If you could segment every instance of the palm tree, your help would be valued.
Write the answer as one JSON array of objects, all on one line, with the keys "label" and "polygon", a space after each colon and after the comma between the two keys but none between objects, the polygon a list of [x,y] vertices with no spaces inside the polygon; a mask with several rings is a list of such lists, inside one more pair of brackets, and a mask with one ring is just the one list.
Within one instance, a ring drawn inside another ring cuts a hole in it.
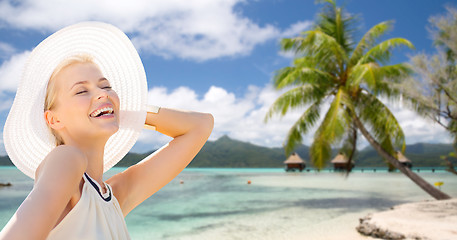
[{"label": "palm tree", "polygon": [[405,139],[404,134],[396,118],[388,108],[379,98],[382,97],[391,100],[398,100],[401,95],[400,91],[389,86],[400,82],[402,78],[411,74],[410,68],[404,63],[387,65],[394,48],[402,46],[414,48],[408,40],[401,38],[393,38],[377,43],[377,40],[391,28],[393,23],[389,21],[379,23],[366,32],[356,45],[353,36],[355,31],[354,24],[356,19],[336,6],[335,0],[327,0],[325,5],[313,29],[302,33],[301,36],[288,39],[282,39],[281,43],[283,51],[295,51],[295,57],[292,66],[280,69],[275,76],[274,85],[276,89],[291,88],[279,97],[273,104],[265,117],[266,122],[276,113],[283,115],[292,109],[308,107],[289,131],[285,143],[286,156],[302,141],[302,136],[306,134],[319,122],[324,105],[330,103],[328,110],[316,130],[310,150],[310,157],[316,167],[321,168],[327,163],[331,156],[331,146],[341,145],[340,151],[352,161],[356,148],[358,130],[381,156],[390,164],[397,168],[428,193],[436,199],[446,199],[451,198],[433,186],[404,166],[396,158],[395,148],[405,149]]}]

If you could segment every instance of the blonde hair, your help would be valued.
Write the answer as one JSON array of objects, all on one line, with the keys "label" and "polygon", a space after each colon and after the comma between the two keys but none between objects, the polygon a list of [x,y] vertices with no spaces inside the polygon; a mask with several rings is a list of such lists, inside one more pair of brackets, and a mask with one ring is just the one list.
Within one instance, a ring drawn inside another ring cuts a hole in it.
[{"label": "blonde hair", "polygon": [[[69,57],[64,60],[59,64],[57,66],[53,72],[48,82],[45,99],[44,108],[44,112],[54,109],[56,107],[57,99],[57,88],[55,82],[55,78],[62,70],[71,65],[79,63],[90,63],[95,64],[94,59],[91,55],[85,54],[80,54],[78,55],[74,55]],[[53,129],[47,124],[48,129],[49,129],[56,139],[56,146],[63,145],[65,144],[61,136]]]}]

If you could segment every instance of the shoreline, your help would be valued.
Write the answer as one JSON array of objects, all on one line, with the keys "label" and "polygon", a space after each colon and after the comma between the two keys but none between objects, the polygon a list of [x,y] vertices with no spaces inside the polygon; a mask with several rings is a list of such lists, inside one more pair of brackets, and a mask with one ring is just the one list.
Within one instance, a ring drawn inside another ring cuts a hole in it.
[{"label": "shoreline", "polygon": [[[348,178],[341,174],[327,173],[314,174],[288,173],[273,169],[207,169],[203,171],[197,169],[183,172],[152,197],[141,204],[126,217],[127,226],[133,239],[172,239],[176,240],[195,239],[251,239],[274,240],[283,239],[292,240],[296,239],[327,240],[339,239],[346,240],[373,240],[377,238],[362,235],[356,229],[360,218],[372,213],[388,210],[393,206],[405,203],[417,203],[431,198],[409,180],[400,174],[380,173],[355,173]],[[3,188],[0,200],[9,204],[0,209],[0,223],[4,226],[33,187],[33,181],[19,171],[0,167],[1,182],[12,182],[13,188]],[[437,173],[423,173],[428,182],[444,181],[443,191],[457,198],[457,178],[451,174]],[[106,177],[112,176],[123,169],[114,169],[106,173]],[[186,184],[179,184],[182,179]],[[247,184],[248,179],[253,182]]]},{"label": "shoreline", "polygon": [[453,198],[448,200],[430,200],[403,204],[394,206],[389,210],[373,213],[371,213],[360,219],[360,223],[356,228],[358,232],[367,236],[378,238],[389,239],[457,239],[457,198]]}]

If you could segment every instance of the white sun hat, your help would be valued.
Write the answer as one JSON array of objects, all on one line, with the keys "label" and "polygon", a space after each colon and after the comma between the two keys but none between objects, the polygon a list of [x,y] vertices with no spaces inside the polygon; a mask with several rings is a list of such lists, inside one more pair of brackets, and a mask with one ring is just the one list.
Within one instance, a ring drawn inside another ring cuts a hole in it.
[{"label": "white sun hat", "polygon": [[84,54],[92,56],[95,62],[100,68],[103,75],[109,80],[113,90],[118,94],[120,101],[120,123],[119,130],[111,136],[105,146],[104,155],[104,173],[121,160],[129,151],[135,143],[145,123],[147,105],[147,83],[144,68],[139,55],[128,37],[117,27],[101,22],[82,22],[64,28],[56,32],[41,42],[31,53],[24,67],[13,104],[4,125],[3,138],[6,151],[9,157],[18,169],[28,176],[34,179],[35,171],[41,162],[56,145],[56,140],[48,128],[44,116],[44,104],[48,80],[58,64],[68,57]]}]

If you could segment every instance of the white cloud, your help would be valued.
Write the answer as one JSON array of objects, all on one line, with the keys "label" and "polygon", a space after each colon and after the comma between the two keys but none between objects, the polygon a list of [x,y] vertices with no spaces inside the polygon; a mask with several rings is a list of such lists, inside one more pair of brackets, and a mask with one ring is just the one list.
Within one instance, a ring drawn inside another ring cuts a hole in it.
[{"label": "white cloud", "polygon": [[5,110],[9,110],[11,108],[13,101],[13,99],[5,99],[7,100],[2,100],[0,103],[0,112],[4,111]]},{"label": "white cloud", "polygon": [[286,38],[295,37],[297,36],[304,31],[308,30],[312,25],[313,22],[311,21],[305,20],[307,21],[300,21],[293,24],[287,29],[282,32],[281,37]]},{"label": "white cloud", "polygon": [[181,13],[177,16],[156,18],[152,21],[143,21],[141,34],[133,39],[136,46],[143,50],[166,57],[177,56],[188,59],[205,60],[216,58],[223,56],[232,56],[245,55],[249,54],[256,45],[278,37],[279,30],[270,25],[260,26],[248,19],[234,13],[233,8],[236,2],[226,3],[222,4],[218,1],[214,1],[204,8],[193,9],[185,9],[184,13]]},{"label": "white cloud", "polygon": [[420,143],[418,142],[441,143],[452,143],[452,137],[447,133],[443,127],[429,119],[425,119],[413,111],[405,108],[401,107],[399,103],[393,103],[383,100],[383,101],[389,108],[393,114],[397,119],[404,132],[407,144]]},{"label": "white cloud", "polygon": [[80,21],[95,20],[109,22],[119,27],[130,35],[137,48],[143,51],[166,57],[177,57],[201,61],[226,56],[236,56],[249,54],[256,45],[278,37],[282,33],[277,28],[271,25],[260,26],[234,10],[235,5],[245,2],[241,0],[205,0],[183,1],[174,0],[164,1],[137,0],[133,1],[113,1],[105,0],[99,1],[79,0],[68,1],[46,0],[27,0],[19,2],[11,1],[0,1],[0,24],[11,28],[43,30],[50,32]]},{"label": "white cloud", "polygon": [[[181,87],[169,92],[166,88],[160,87],[156,87],[149,90],[149,103],[160,106],[204,112],[208,112],[214,115],[215,125],[210,140],[215,140],[224,135],[243,141],[247,141],[256,144],[266,146],[281,146],[288,130],[299,116],[300,112],[293,112],[282,118],[274,118],[265,124],[263,120],[268,109],[275,99],[279,96],[280,92],[276,92],[269,84],[267,87],[261,88],[254,86],[250,86],[246,94],[241,97],[236,97],[234,93],[231,93],[220,87],[212,86],[209,89],[203,96],[198,96],[192,89],[185,87]],[[151,143],[155,147],[168,141],[168,138],[158,138],[158,134],[153,134],[149,131],[145,131],[138,141]]]},{"label": "white cloud", "polygon": [[285,58],[290,59],[291,59],[291,60],[295,58],[295,52],[293,51],[284,51],[280,50],[279,52],[278,50],[278,55]]},{"label": "white cloud", "polygon": [[3,62],[0,66],[0,96],[5,92],[15,92],[19,83],[23,68],[28,57],[30,53],[29,50],[21,53],[11,56],[11,58]]},{"label": "white cloud", "polygon": [[[215,119],[215,126],[212,134],[209,140],[215,140],[226,134],[232,138],[253,143],[259,145],[271,147],[281,147],[288,131],[294,122],[298,119],[301,114],[303,109],[292,111],[282,118],[278,117],[273,117],[266,125],[263,121],[266,113],[275,100],[283,91],[279,92],[273,89],[270,84],[262,88],[255,86],[250,86],[246,95],[238,97],[222,88],[213,86],[202,96],[198,96],[192,89],[185,87],[181,87],[169,92],[165,87],[158,87],[150,89],[149,94],[149,103],[161,106],[212,113]],[[442,142],[449,143],[450,139],[442,127],[430,123],[411,111],[391,104],[389,106],[405,132],[407,143],[410,144],[418,142]],[[157,148],[171,139],[156,133],[150,131],[144,131],[139,141],[150,144]],[[308,145],[312,142],[313,134],[315,130],[311,130],[304,138],[304,144]],[[364,148],[368,143],[361,136],[358,147]],[[321,115],[323,116],[329,104],[326,104]]]},{"label": "white cloud", "polygon": [[5,59],[10,57],[16,50],[13,46],[9,44],[4,42],[0,42],[0,59]]},{"label": "white cloud", "polygon": [[[292,111],[282,118],[277,116],[273,117],[266,125],[263,121],[266,113],[277,97],[285,91],[277,92],[270,84],[264,87],[250,86],[245,96],[238,96],[222,88],[215,86],[211,86],[206,93],[200,96],[193,90],[187,87],[180,87],[171,91],[164,87],[156,87],[149,90],[148,97],[148,103],[165,107],[212,113],[215,119],[215,127],[209,140],[213,141],[224,135],[242,141],[250,142],[257,145],[272,147],[281,147],[289,129],[301,114],[303,109]],[[405,133],[408,145],[419,142],[450,143],[451,139],[441,127],[425,120],[413,112],[393,104],[387,104],[397,118]],[[144,130],[141,134],[138,142],[132,150],[136,152],[144,152],[156,149],[171,140],[171,138],[153,131]],[[309,145],[312,141],[314,129],[304,137],[304,144]],[[367,142],[361,137],[358,145],[359,149],[367,146]],[[0,110],[8,107],[12,102],[1,103]],[[328,104],[325,105],[321,115],[325,113]],[[0,143],[0,156],[4,145]]]}]

